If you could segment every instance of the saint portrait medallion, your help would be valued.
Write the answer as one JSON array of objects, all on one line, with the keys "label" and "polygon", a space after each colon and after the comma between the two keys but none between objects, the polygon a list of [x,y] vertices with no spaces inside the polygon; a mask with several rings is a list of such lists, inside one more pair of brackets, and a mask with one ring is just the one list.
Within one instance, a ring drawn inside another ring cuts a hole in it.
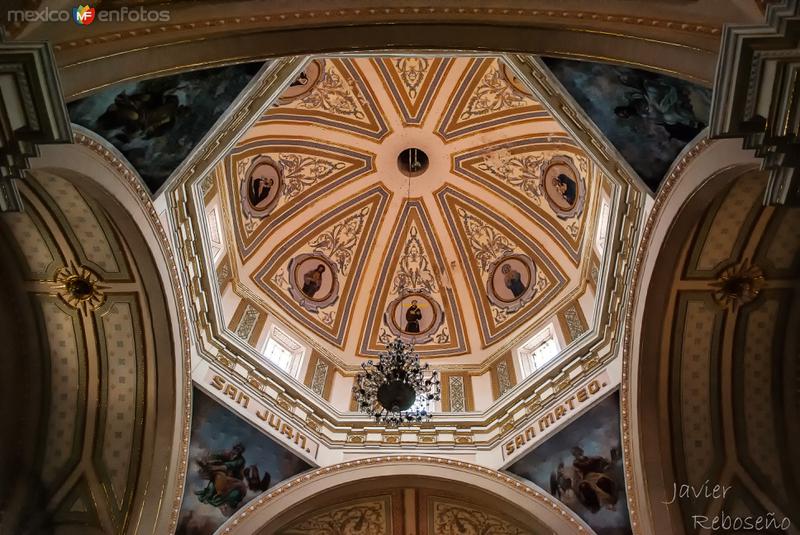
[{"label": "saint portrait medallion", "polygon": [[298,76],[284,91],[278,99],[278,103],[282,105],[286,104],[294,100],[302,98],[309,94],[324,74],[324,60],[314,59],[307,64],[303,70]]},{"label": "saint portrait medallion", "polygon": [[578,171],[571,158],[564,156],[555,156],[543,165],[541,176],[541,189],[549,205],[560,218],[565,219],[579,216],[583,209],[586,192],[585,182]]},{"label": "saint portrait medallion", "polygon": [[508,312],[515,312],[531,300],[535,294],[536,270],[534,262],[527,256],[520,254],[511,254],[501,258],[488,267],[489,276],[487,280],[487,296],[491,304],[501,308]]},{"label": "saint portrait medallion", "polygon": [[325,255],[313,253],[304,253],[291,259],[288,266],[289,280],[289,290],[291,295],[302,307],[311,312],[316,312],[320,309],[332,305],[338,298],[339,287],[336,266]]},{"label": "saint portrait medallion", "polygon": [[241,192],[242,206],[246,214],[256,218],[263,218],[270,214],[278,204],[283,187],[283,175],[281,166],[268,156],[262,155],[253,159],[250,163],[241,184]]},{"label": "saint portrait medallion", "polygon": [[441,305],[425,293],[408,293],[390,302],[384,315],[384,322],[392,333],[409,343],[420,344],[430,341],[444,321],[444,314]]}]

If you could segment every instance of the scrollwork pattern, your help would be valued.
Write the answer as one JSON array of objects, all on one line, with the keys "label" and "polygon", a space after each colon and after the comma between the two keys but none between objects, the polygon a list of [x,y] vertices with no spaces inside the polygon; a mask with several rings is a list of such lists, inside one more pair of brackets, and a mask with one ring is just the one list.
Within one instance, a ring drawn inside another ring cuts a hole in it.
[{"label": "scrollwork pattern", "polygon": [[507,109],[523,107],[531,102],[515,91],[514,91],[498,68],[492,68],[486,73],[478,84],[460,116],[460,120],[466,120]]},{"label": "scrollwork pattern", "polygon": [[334,261],[342,274],[347,274],[348,270],[353,258],[355,248],[365,224],[366,219],[370,211],[369,207],[363,207],[357,212],[351,215],[330,229],[322,233],[309,243],[315,253],[323,254]]},{"label": "scrollwork pattern", "polygon": [[354,91],[350,81],[343,78],[334,68],[330,67],[325,72],[322,78],[309,95],[301,100],[298,107],[305,109],[315,109],[334,114],[361,120],[366,116],[362,110],[364,103],[360,101],[359,93]]},{"label": "scrollwork pattern", "polygon": [[430,66],[430,60],[425,58],[413,57],[404,57],[393,60],[394,66],[406,90],[408,95],[412,100],[417,98],[418,92],[425,78],[427,72]]},{"label": "scrollwork pattern", "polygon": [[292,153],[283,153],[278,156],[278,161],[282,167],[284,175],[284,196],[290,199],[297,196],[309,187],[346,167],[345,162],[338,162],[314,156]]},{"label": "scrollwork pattern", "polygon": [[529,535],[529,532],[524,531],[498,517],[483,511],[450,503],[436,502],[434,506],[433,521],[433,532],[439,535],[481,535],[485,534],[500,535]]},{"label": "scrollwork pattern", "polygon": [[482,271],[488,271],[489,266],[500,257],[513,252],[515,248],[513,242],[503,234],[476,217],[462,209],[458,208],[457,213],[463,224],[469,245],[480,265]]},{"label": "scrollwork pattern", "polygon": [[391,535],[387,512],[386,501],[373,501],[350,504],[333,510],[323,512],[306,520],[301,521],[282,531],[286,535],[304,534],[325,535]]},{"label": "scrollwork pattern", "polygon": [[484,171],[516,188],[520,189],[528,198],[540,205],[542,193],[540,186],[542,164],[545,160],[544,155],[537,153],[529,154],[513,155],[505,148],[486,154],[482,163],[478,164],[478,169]]},{"label": "scrollwork pattern", "polygon": [[410,226],[408,236],[402,251],[392,285],[392,294],[397,295],[404,291],[415,291],[430,294],[436,291],[438,287],[432,268],[416,226]]}]

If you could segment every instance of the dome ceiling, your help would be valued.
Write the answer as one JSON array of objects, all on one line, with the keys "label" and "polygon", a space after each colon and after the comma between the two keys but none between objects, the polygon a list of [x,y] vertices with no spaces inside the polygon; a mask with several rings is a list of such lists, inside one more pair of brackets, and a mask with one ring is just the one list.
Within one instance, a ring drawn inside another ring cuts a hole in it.
[{"label": "dome ceiling", "polygon": [[259,304],[301,337],[348,365],[378,354],[386,341],[397,335],[414,342],[422,356],[439,358],[441,363],[481,363],[536,327],[569,301],[581,299],[588,318],[594,298],[590,278],[597,213],[605,179],[599,169],[499,57],[405,57],[316,57],[216,166],[214,176],[219,194],[211,201],[229,245],[228,255],[237,294]]}]

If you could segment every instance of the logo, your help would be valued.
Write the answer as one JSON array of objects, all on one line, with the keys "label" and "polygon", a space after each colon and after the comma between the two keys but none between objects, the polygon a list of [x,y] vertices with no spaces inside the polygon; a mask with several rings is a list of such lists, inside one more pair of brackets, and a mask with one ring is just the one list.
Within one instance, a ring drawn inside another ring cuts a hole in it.
[{"label": "logo", "polygon": [[95,9],[87,5],[80,5],[76,8],[73,8],[73,18],[76,23],[82,25],[89,25],[94,21],[95,17]]}]

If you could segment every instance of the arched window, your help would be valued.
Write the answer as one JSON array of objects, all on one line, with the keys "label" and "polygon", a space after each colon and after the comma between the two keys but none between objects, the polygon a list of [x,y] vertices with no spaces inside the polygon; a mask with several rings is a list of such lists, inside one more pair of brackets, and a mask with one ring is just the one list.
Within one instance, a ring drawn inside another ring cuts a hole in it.
[{"label": "arched window", "polygon": [[527,377],[542,367],[556,356],[560,350],[560,346],[555,334],[552,323],[536,334],[518,350],[520,364],[523,375]]},{"label": "arched window", "polygon": [[268,360],[296,378],[300,369],[306,348],[284,330],[278,326],[273,324],[270,328],[266,343],[264,347],[263,354]]}]

